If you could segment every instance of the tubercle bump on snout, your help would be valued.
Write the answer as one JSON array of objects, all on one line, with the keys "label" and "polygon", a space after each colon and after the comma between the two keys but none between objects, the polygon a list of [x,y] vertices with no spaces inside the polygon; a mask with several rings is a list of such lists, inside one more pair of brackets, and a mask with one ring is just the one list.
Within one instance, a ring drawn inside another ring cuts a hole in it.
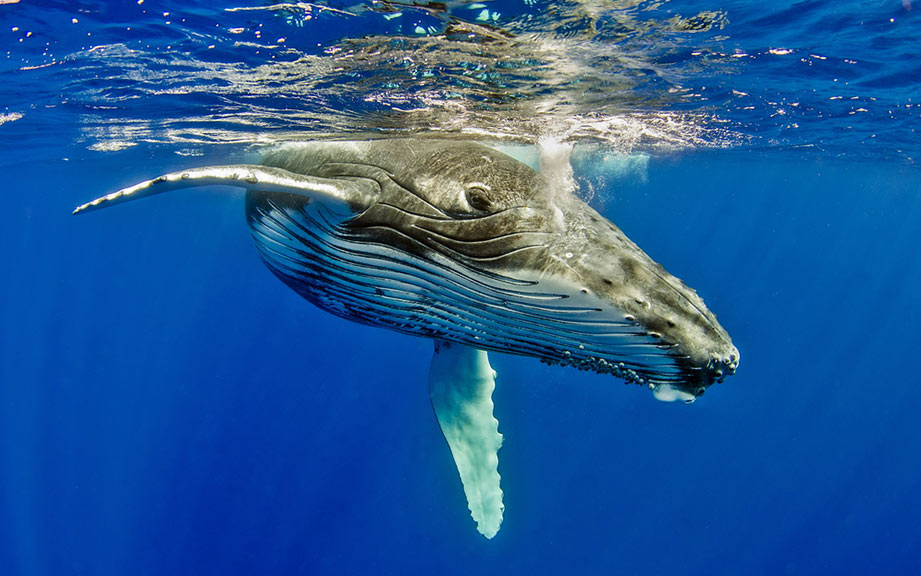
[{"label": "tubercle bump on snout", "polygon": [[715,376],[717,382],[721,382],[728,376],[734,375],[739,365],[740,357],[737,349],[733,348],[733,351],[722,357],[718,354],[713,354],[708,361],[707,366],[707,370]]}]

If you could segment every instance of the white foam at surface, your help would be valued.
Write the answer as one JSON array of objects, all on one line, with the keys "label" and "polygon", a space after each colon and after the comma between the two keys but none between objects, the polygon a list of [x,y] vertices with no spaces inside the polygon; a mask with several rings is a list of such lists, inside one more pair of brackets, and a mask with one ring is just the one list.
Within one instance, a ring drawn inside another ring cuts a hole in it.
[{"label": "white foam at surface", "polygon": [[540,171],[547,181],[553,194],[575,193],[575,180],[570,159],[574,144],[544,135],[539,141],[538,146],[540,153]]},{"label": "white foam at surface", "polygon": [[11,122],[16,121],[22,118],[24,114],[17,112],[13,112],[9,113],[0,113],[0,126],[7,122]]}]

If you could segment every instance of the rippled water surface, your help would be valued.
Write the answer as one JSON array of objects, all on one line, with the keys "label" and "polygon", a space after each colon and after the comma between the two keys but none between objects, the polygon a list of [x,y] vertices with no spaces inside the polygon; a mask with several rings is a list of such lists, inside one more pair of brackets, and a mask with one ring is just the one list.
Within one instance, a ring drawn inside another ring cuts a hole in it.
[{"label": "rippled water surface", "polygon": [[870,156],[913,161],[917,158],[921,109],[915,93],[921,78],[916,56],[921,34],[921,19],[909,2],[724,2],[619,1],[549,2],[530,0],[485,2],[248,3],[148,2],[43,2],[41,11],[25,3],[0,6],[6,55],[1,64],[7,81],[0,90],[3,111],[4,131],[15,138],[50,124],[76,124],[75,139],[92,150],[114,150],[142,142],[202,144],[316,137],[324,134],[437,132],[530,141],[548,133],[562,139],[597,139],[618,150],[723,147],[807,149],[809,154]]}]

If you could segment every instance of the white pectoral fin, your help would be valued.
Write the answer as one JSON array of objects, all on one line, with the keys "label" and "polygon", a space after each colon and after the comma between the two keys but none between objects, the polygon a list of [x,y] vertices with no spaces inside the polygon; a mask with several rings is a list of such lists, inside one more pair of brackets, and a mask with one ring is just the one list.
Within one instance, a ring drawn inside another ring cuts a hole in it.
[{"label": "white pectoral fin", "polygon": [[493,413],[492,394],[494,390],[496,373],[490,366],[486,352],[460,344],[436,340],[429,376],[430,396],[439,424],[452,452],[464,489],[472,517],[476,521],[478,531],[487,538],[493,538],[499,530],[503,517],[504,505],[498,470],[498,453],[503,437],[498,431],[498,422]]},{"label": "white pectoral fin", "polygon": [[85,212],[169,191],[202,186],[221,185],[260,191],[294,194],[322,201],[332,206],[356,207],[367,203],[373,191],[371,182],[358,180],[321,178],[299,174],[275,167],[244,164],[202,167],[176,172],[145,181],[99,198],[75,208],[74,214]]}]

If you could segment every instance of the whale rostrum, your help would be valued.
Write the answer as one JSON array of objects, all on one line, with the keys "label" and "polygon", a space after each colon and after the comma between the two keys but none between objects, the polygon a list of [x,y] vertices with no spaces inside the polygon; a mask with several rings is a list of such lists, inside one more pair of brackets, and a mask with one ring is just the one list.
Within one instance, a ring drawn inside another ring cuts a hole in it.
[{"label": "whale rostrum", "polygon": [[200,167],[164,175],[78,206],[76,214],[171,190],[210,185],[245,188],[245,215],[263,262],[282,281],[310,302],[342,318],[432,339],[436,345],[428,379],[433,407],[458,469],[473,518],[484,537],[491,538],[498,532],[504,512],[497,455],[502,439],[491,400],[496,375],[487,361],[489,351],[531,356],[549,363],[609,374],[650,388],[659,400],[692,402],[711,385],[736,372],[740,356],[729,336],[696,292],[655,263],[617,227],[554,180],[502,152],[477,143],[422,138],[294,143],[277,147],[263,157],[261,164]]}]

